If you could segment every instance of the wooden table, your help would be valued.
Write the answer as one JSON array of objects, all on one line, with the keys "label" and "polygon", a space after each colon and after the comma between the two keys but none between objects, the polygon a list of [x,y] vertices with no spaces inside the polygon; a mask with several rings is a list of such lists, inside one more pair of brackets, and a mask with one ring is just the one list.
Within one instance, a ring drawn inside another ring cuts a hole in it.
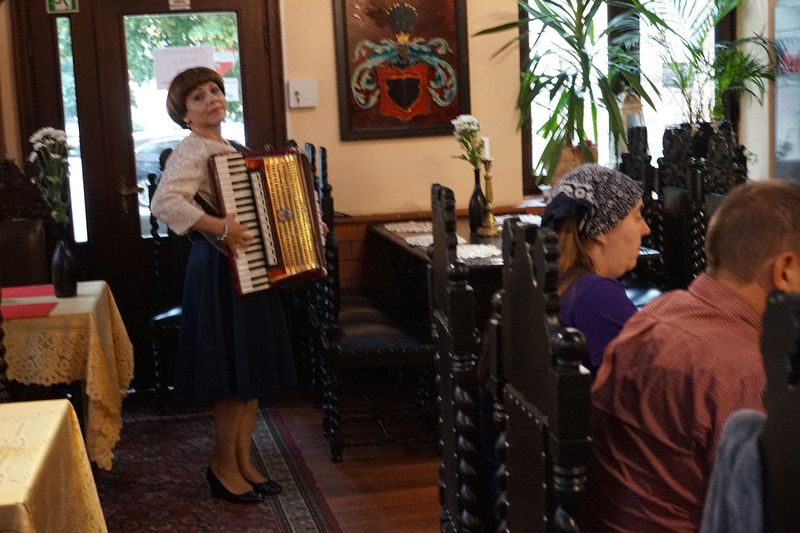
[{"label": "wooden table", "polygon": [[48,400],[0,404],[0,531],[17,533],[52,532],[107,532],[106,526],[76,415],[68,400]]},{"label": "wooden table", "polygon": [[38,318],[24,318],[7,320],[4,324],[8,378],[24,384],[52,385],[82,380],[87,398],[85,435],[89,458],[104,469],[111,470],[114,446],[119,439],[122,423],[121,413],[122,403],[133,376],[133,352],[131,343],[109,287],[104,281],[79,282],[77,297],[60,299],[50,296],[27,298],[5,298],[3,304],[57,302],[49,316]]},{"label": "wooden table", "polygon": [[[365,254],[369,255],[368,263],[372,274],[369,285],[370,292],[395,303],[409,316],[420,316],[420,324],[429,324],[428,293],[428,268],[431,263],[426,246],[414,246],[409,244],[406,238],[420,233],[392,231],[384,223],[371,225],[368,230]],[[502,286],[502,270],[501,237],[470,239],[469,234],[469,227],[466,219],[459,219],[457,231],[466,244],[494,245],[499,253],[495,256],[462,260],[470,267],[469,282],[475,292],[477,318],[477,323],[483,323],[491,313],[490,301],[493,293]]]},{"label": "wooden table", "polygon": [[[426,246],[413,246],[407,242],[406,238],[422,233],[394,231],[381,223],[369,226],[365,253],[369,254],[368,265],[372,274],[368,288],[372,293],[396,303],[409,316],[419,315],[422,321],[428,321],[428,288],[427,269],[431,262]],[[502,272],[503,260],[501,254],[493,257],[465,259],[461,260],[470,268],[469,282],[474,291],[476,307],[476,324],[484,324],[491,314],[491,299],[494,293],[502,287]],[[502,250],[502,237],[488,238],[470,238],[467,219],[459,219],[457,223],[457,234],[467,244],[491,244]],[[656,260],[660,255],[656,250],[640,247],[640,268],[646,268],[647,263]],[[536,222],[536,217],[522,221]],[[534,217],[531,215],[514,215],[525,217]],[[419,223],[427,221],[414,221]]]}]

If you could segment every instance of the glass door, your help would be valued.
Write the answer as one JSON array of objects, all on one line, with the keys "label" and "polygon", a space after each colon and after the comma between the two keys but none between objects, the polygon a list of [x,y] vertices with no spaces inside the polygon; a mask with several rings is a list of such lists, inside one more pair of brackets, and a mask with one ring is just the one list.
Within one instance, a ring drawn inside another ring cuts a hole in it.
[{"label": "glass door", "polygon": [[[189,132],[175,124],[164,111],[168,85],[174,71],[193,66],[206,66],[214,69],[223,77],[228,103],[228,119],[223,124],[223,137],[244,144],[245,140],[237,14],[233,12],[150,15],[125,15],[123,19],[127,66],[129,74],[128,95],[130,106],[131,141],[133,146],[141,237],[148,238],[151,232],[148,191],[148,175],[159,172],[160,156],[164,150],[175,147]],[[142,35],[156,36],[150,39],[141,39]]]},{"label": "glass door", "polygon": [[[76,147],[70,154],[75,251],[83,279],[104,279],[110,284],[136,349],[137,379],[149,378],[149,342],[146,324],[157,303],[146,181],[149,173],[158,169],[158,156],[188,133],[170,121],[165,108],[166,87],[174,74],[190,66],[205,65],[214,68],[224,77],[230,113],[222,131],[226,137],[257,148],[267,144],[282,145],[286,139],[280,42],[278,0],[251,2],[244,0],[192,0],[189,10],[172,11],[164,0],[104,0],[100,2],[81,2],[79,13],[55,16],[45,13],[46,2],[20,2],[12,5],[20,87],[20,115],[23,139],[43,125],[66,129],[69,143]],[[22,49],[38,60],[30,62]],[[183,263],[170,266],[183,269]]]}]

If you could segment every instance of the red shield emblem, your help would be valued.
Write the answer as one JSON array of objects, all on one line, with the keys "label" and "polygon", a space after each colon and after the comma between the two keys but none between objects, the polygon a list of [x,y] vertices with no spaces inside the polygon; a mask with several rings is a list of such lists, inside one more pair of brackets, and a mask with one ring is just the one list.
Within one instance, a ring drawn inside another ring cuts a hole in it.
[{"label": "red shield emblem", "polygon": [[423,64],[417,64],[404,68],[382,65],[377,67],[378,78],[380,91],[380,100],[379,111],[382,115],[394,117],[407,122],[416,116],[429,114],[431,106],[429,93],[427,89],[430,73],[430,66]]}]

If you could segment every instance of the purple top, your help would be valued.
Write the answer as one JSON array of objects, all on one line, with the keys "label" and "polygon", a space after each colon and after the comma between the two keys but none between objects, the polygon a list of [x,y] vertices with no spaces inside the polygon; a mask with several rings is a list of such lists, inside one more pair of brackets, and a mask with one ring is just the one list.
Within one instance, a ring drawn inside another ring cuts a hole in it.
[{"label": "purple top", "polygon": [[601,362],[606,345],[618,335],[626,321],[636,312],[636,308],[626,294],[624,288],[620,282],[614,279],[600,276],[593,273],[587,273],[577,278],[560,298],[560,306],[559,321],[562,326],[576,328],[585,335],[587,343],[587,353],[582,363],[590,370],[593,378]]}]

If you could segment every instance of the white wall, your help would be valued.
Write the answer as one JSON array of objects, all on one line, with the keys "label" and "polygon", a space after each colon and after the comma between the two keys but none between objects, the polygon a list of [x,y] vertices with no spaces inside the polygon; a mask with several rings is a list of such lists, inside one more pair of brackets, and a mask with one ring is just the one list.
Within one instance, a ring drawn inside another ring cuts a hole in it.
[{"label": "white wall", "polygon": [[[742,144],[756,156],[757,160],[751,160],[748,165],[748,176],[752,179],[762,180],[770,177],[770,160],[771,156],[770,131],[774,125],[772,107],[772,103],[768,92],[763,99],[763,105],[758,103],[756,99],[748,96],[741,99],[741,118],[739,128],[739,137]],[[739,36],[744,37],[758,33],[768,36],[772,35],[772,30],[769,26],[769,13],[774,7],[774,1],[768,2],[764,0],[744,0],[738,11],[737,26],[737,32]]]},{"label": "white wall", "polygon": [[[468,163],[450,157],[460,152],[454,136],[358,141],[341,141],[339,135],[339,117],[335,65],[335,52],[332,2],[328,0],[282,0],[286,79],[317,79],[319,104],[316,108],[287,110],[289,136],[301,143],[308,141],[328,148],[329,170],[337,210],[351,214],[404,212],[430,209],[430,184],[439,182],[454,189],[457,207],[465,207],[472,189],[473,173]],[[492,172],[496,206],[515,204],[522,200],[520,135],[516,128],[517,118],[515,105],[518,88],[518,47],[512,47],[495,59],[489,57],[514,35],[508,32],[500,35],[469,37],[469,48],[472,113],[481,121],[482,134],[491,137],[491,149],[495,162]],[[470,35],[493,25],[516,19],[517,2],[513,0],[469,0],[468,5],[468,31]]]}]

